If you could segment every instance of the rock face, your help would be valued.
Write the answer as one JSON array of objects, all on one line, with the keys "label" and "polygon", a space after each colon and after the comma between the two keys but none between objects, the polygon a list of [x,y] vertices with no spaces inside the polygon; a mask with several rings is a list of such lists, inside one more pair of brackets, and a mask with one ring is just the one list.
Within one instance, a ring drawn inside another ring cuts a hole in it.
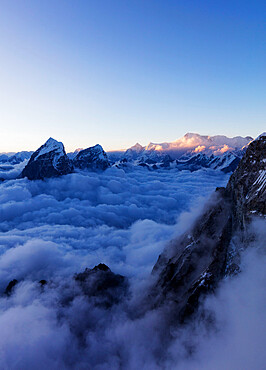
[{"label": "rock face", "polygon": [[238,234],[247,240],[246,227],[252,214],[264,217],[266,213],[266,178],[265,174],[266,150],[266,135],[264,134],[251,143],[236,170],[232,175],[226,188],[218,188],[206,206],[203,213],[194,224],[190,230],[169,245],[160,256],[153,270],[155,282],[150,292],[148,306],[157,307],[165,304],[173,308],[174,318],[182,321],[196,310],[200,296],[213,290],[224,276],[237,273],[239,269],[238,263],[239,253],[235,244],[235,240]]},{"label": "rock face", "polygon": [[227,192],[231,195],[234,205],[234,215],[235,227],[239,227],[243,229],[250,218],[251,214],[266,215],[266,137],[266,133],[264,133],[248,145],[246,153],[235,172],[232,175],[227,186]]},{"label": "rock face", "polygon": [[95,170],[99,169],[104,170],[111,166],[110,165],[106,154],[102,147],[98,144],[94,146],[80,151],[79,151],[73,160],[74,167],[77,168],[84,170],[85,169],[90,169]]},{"label": "rock face", "polygon": [[215,155],[208,156],[205,154],[199,154],[195,155],[188,159],[183,161],[179,160],[176,161],[178,169],[183,170],[189,170],[193,172],[202,168],[209,168],[222,171],[225,173],[233,172],[237,167],[239,163],[244,152],[239,152],[237,153],[226,153],[220,156],[213,156]]},{"label": "rock face", "polygon": [[22,177],[26,177],[31,180],[42,179],[51,177],[55,177],[67,174],[73,172],[73,166],[70,160],[66,155],[64,147],[62,143],[51,138],[36,151],[32,155],[28,163],[22,172]]},{"label": "rock face", "polygon": [[100,264],[91,269],[86,268],[84,272],[76,274],[74,277],[75,281],[79,284],[82,290],[84,295],[94,298],[96,304],[102,306],[106,308],[110,307],[114,304],[116,304],[127,294],[128,284],[127,279],[123,276],[112,272],[109,267],[104,264]]},{"label": "rock face", "polygon": [[10,296],[14,290],[14,288],[18,283],[19,282],[15,279],[11,280],[13,281],[10,281],[5,290],[5,293],[4,294],[8,296]]}]

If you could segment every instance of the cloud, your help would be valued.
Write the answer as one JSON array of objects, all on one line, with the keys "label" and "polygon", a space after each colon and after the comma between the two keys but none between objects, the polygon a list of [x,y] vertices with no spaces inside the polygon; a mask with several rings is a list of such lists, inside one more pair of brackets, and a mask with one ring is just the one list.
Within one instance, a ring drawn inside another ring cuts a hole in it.
[{"label": "cloud", "polygon": [[198,145],[194,150],[195,153],[198,153],[203,151],[207,148],[203,145]]},{"label": "cloud", "polygon": [[[66,274],[70,271],[75,272],[102,262],[106,263],[117,272],[130,276],[147,273],[150,271],[165,243],[178,231],[177,220],[183,212],[189,212],[190,207],[197,208],[200,195],[205,199],[216,186],[224,184],[229,176],[215,171],[181,172],[176,170],[149,172],[142,169],[126,173],[120,169],[111,168],[101,174],[90,173],[76,173],[61,177],[44,181],[30,181],[26,179],[11,180],[1,184],[0,201],[0,249],[3,259],[9,248],[17,248],[16,253],[24,247],[25,252],[29,243],[36,239],[41,246],[43,242],[55,243],[54,250],[67,255],[72,262],[68,267],[59,263],[53,268],[59,273]],[[3,282],[14,278],[9,268],[10,273]]]},{"label": "cloud", "polygon": [[224,144],[223,146],[215,151],[214,150],[214,155],[219,155],[223,154],[228,151],[233,151],[234,149],[234,148],[227,146],[229,145]]},{"label": "cloud", "polygon": [[12,277],[18,280],[25,279],[39,280],[53,276],[53,272],[60,266],[67,266],[66,257],[65,259],[66,253],[59,249],[58,245],[54,243],[36,239],[31,239],[24,244],[16,246],[7,250],[0,258],[0,287],[6,286],[6,284]]},{"label": "cloud", "polygon": [[[243,254],[242,273],[221,283],[219,291],[202,303],[201,310],[211,313],[212,325],[198,317],[188,327],[169,330],[166,313],[162,310],[154,310],[142,316],[140,303],[149,280],[150,272],[164,246],[173,238],[185,231],[200,213],[206,199],[215,188],[226,183],[228,175],[210,170],[191,173],[186,171],[180,172],[176,170],[149,172],[142,169],[131,172],[115,169],[110,169],[101,174],[89,173],[77,173],[45,181],[11,180],[0,184],[0,287],[2,294],[8,282],[15,278],[19,281],[10,297],[0,296],[0,363],[2,368],[77,369],[91,368],[96,369],[201,369],[260,369],[265,361],[263,346],[265,342],[265,257],[263,253],[265,224],[257,223],[253,227],[262,238]],[[85,297],[72,277],[74,273],[101,262],[107,264],[116,272],[129,277],[131,294],[128,299],[108,309],[96,305],[94,299]],[[49,284],[42,289],[38,283],[39,279],[46,279]]]},{"label": "cloud", "polygon": [[[202,316],[196,317],[189,326],[172,329],[170,336],[165,313],[161,310],[153,310],[138,318],[130,311],[131,301],[116,306],[108,310],[95,306],[92,300],[81,295],[72,279],[58,280],[42,291],[36,284],[28,280],[20,283],[11,298],[0,298],[0,324],[1,334],[0,343],[2,367],[25,369],[31,367],[42,369],[48,368],[53,369],[89,368],[98,369],[166,369],[191,370],[196,368],[200,370],[217,369],[263,369],[265,362],[265,353],[264,348],[266,332],[265,307],[265,268],[266,256],[254,248],[246,251],[243,256],[242,273],[236,277],[223,281],[215,295],[210,296],[202,304],[201,311],[205,310],[212,318],[212,322],[202,320]],[[75,299],[63,304],[71,294]]]},{"label": "cloud", "polygon": [[28,159],[24,160],[24,161],[14,165],[8,163],[6,164],[2,164],[0,161],[0,179],[14,179],[18,177],[21,173],[24,168],[28,162]]}]

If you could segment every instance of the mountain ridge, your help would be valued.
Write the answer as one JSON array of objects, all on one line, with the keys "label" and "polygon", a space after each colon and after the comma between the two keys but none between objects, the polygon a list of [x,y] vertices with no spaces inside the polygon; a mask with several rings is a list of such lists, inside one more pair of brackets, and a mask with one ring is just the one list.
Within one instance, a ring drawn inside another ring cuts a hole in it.
[{"label": "mountain ridge", "polygon": [[225,276],[235,274],[239,272],[240,251],[247,246],[254,236],[249,232],[249,226],[254,216],[265,218],[266,214],[266,135],[264,133],[250,143],[237,168],[231,176],[225,188],[217,188],[206,205],[202,213],[188,231],[170,243],[159,257],[153,269],[153,274],[155,281],[145,304],[152,308],[169,305],[172,317],[182,322],[197,309],[200,299],[205,295],[215,290],[218,284]]}]

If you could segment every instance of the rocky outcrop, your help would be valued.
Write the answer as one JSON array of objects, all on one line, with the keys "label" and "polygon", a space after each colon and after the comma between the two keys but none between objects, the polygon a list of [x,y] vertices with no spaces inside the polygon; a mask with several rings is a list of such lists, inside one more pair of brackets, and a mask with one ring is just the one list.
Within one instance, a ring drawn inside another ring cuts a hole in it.
[{"label": "rocky outcrop", "polygon": [[234,223],[234,227],[243,229],[245,225],[250,219],[251,215],[257,214],[258,215],[266,215],[266,137],[266,133],[262,133],[257,139],[250,143],[245,154],[236,170],[231,176],[226,189],[232,198],[232,201],[234,205],[233,211]]},{"label": "rocky outcrop", "polygon": [[106,308],[110,307],[114,304],[119,303],[123,297],[127,294],[128,284],[127,279],[123,276],[112,272],[109,267],[104,264],[100,264],[91,269],[86,268],[84,272],[76,274],[74,277],[75,281],[78,283],[82,290],[83,294],[89,297],[93,297],[96,305],[102,306]]},{"label": "rocky outcrop", "polygon": [[266,148],[266,135],[264,134],[250,144],[238,167],[231,177],[226,188],[218,188],[209,201],[202,214],[188,231],[178,239],[171,242],[160,256],[153,270],[155,282],[151,290],[147,303],[149,307],[157,307],[165,304],[173,308],[173,318],[183,321],[197,308],[200,297],[214,290],[221,279],[227,275],[234,274],[239,271],[238,261],[240,252],[235,244],[235,239],[238,234],[247,242],[246,226],[250,220],[251,215],[255,214],[264,217],[266,213],[266,194],[265,190],[266,180],[265,176]]},{"label": "rocky outcrop", "polygon": [[28,163],[22,172],[21,176],[26,177],[30,180],[42,179],[51,177],[55,177],[67,174],[73,172],[73,167],[72,163],[66,154],[64,147],[62,143],[51,138],[36,151],[32,155]]},{"label": "rocky outcrop", "polygon": [[8,296],[10,296],[14,290],[14,288],[18,283],[19,282],[15,279],[11,280],[13,281],[10,281],[5,290],[4,294]]},{"label": "rocky outcrop", "polygon": [[[116,304],[120,303],[124,298],[128,296],[128,290],[129,286],[127,278],[121,275],[113,273],[107,265],[101,263],[91,269],[87,268],[82,273],[77,273],[71,278],[61,282],[64,287],[64,292],[61,304],[66,305],[70,304],[76,296],[83,296],[89,298],[94,305],[107,309]],[[9,297],[14,293],[14,288],[20,282],[14,278],[8,284],[3,294]],[[43,279],[37,282],[42,292],[46,289],[54,289],[55,285],[55,282]]]},{"label": "rocky outcrop", "polygon": [[106,154],[101,145],[98,144],[94,146],[80,151],[79,151],[73,160],[74,167],[82,170],[86,169],[99,170],[97,169],[104,170],[111,166],[110,165]]}]

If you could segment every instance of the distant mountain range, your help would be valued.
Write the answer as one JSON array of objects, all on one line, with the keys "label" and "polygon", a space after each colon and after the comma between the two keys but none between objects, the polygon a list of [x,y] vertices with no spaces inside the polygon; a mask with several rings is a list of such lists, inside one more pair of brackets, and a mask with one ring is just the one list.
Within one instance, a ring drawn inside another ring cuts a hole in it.
[{"label": "distant mountain range", "polygon": [[0,163],[2,163],[17,164],[29,159],[31,156],[33,152],[34,151],[20,151],[22,152],[13,153],[15,152],[5,153],[0,153]]},{"label": "distant mountain range", "polygon": [[198,134],[188,133],[185,136],[173,142],[155,143],[149,143],[146,147],[142,146],[138,143],[124,151],[109,152],[108,157],[111,163],[121,168],[127,167],[138,166],[146,167],[153,170],[160,168],[177,168],[181,170],[187,170],[194,171],[203,168],[208,168],[219,169],[225,172],[231,172],[236,168],[247,146],[253,139],[252,137],[239,137],[229,138],[221,135],[213,136],[203,136]]},{"label": "distant mountain range", "polygon": [[80,148],[70,153],[66,153],[63,143],[59,142],[54,139],[50,138],[35,152],[26,151],[15,153],[4,153],[0,154],[0,171],[9,171],[12,166],[19,165],[22,170],[21,176],[31,179],[42,179],[48,177],[58,176],[70,173],[76,170],[104,170],[111,166],[130,170],[139,167],[143,167],[149,170],[166,169],[175,168],[181,170],[195,171],[204,168],[209,168],[227,173],[235,170],[246,149],[248,144],[253,140],[251,137],[242,137],[238,136],[233,138],[219,135],[215,136],[203,136],[198,134],[188,133],[185,136],[173,142],[155,143],[149,143],[146,147],[142,146],[138,143],[126,150],[106,153],[99,144],[85,149]]}]

